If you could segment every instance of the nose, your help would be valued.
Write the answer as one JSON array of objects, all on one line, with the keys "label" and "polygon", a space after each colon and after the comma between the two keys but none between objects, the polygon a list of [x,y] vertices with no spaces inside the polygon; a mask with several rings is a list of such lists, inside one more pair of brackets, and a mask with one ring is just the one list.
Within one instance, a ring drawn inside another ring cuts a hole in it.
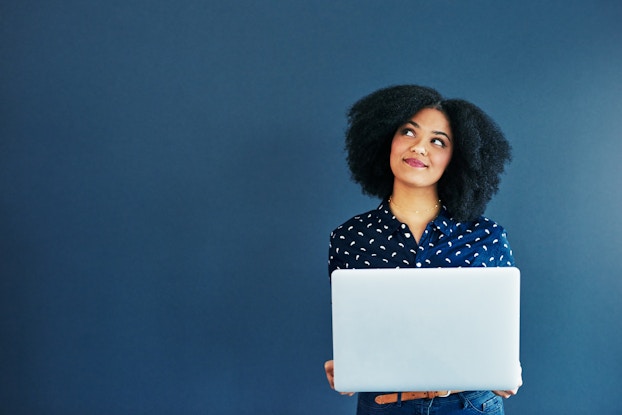
[{"label": "nose", "polygon": [[410,148],[411,151],[421,155],[424,156],[427,154],[427,150],[423,143],[417,143]]}]

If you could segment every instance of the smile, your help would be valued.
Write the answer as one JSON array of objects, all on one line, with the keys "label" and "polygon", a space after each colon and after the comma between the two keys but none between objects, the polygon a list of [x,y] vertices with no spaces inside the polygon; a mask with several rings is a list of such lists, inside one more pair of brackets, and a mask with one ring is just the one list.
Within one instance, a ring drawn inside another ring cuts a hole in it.
[{"label": "smile", "polygon": [[404,159],[404,162],[410,166],[416,168],[424,168],[428,167],[426,164],[419,160],[415,158],[406,158],[408,159]]}]

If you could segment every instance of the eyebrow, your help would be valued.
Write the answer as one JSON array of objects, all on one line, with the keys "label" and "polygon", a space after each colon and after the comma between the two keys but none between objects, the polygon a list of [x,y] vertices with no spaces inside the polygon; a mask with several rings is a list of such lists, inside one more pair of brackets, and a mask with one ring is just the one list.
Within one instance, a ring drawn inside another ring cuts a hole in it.
[{"label": "eyebrow", "polygon": [[[452,141],[451,137],[446,133],[442,131],[432,131],[432,133],[445,136],[448,140]],[[417,128],[421,128],[417,123],[411,120],[407,121],[407,124],[410,124]]]}]

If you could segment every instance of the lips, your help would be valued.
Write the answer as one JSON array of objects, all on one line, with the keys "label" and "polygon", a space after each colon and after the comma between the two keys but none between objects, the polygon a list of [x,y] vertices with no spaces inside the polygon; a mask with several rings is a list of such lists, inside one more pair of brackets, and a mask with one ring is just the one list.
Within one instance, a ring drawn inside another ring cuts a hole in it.
[{"label": "lips", "polygon": [[415,158],[406,158],[408,159],[404,159],[404,160],[409,166],[417,168],[423,168],[428,167],[426,164],[419,160]]}]

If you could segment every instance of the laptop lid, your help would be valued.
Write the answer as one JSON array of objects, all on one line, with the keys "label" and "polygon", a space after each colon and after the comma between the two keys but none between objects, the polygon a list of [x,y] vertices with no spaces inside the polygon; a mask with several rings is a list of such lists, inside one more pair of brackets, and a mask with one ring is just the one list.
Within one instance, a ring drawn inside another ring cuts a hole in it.
[{"label": "laptop lid", "polygon": [[521,374],[519,356],[520,272],[516,267],[474,267],[470,268],[385,269],[350,269],[333,271],[331,278],[335,388],[341,392],[388,391],[481,390],[509,390],[518,387]]}]

